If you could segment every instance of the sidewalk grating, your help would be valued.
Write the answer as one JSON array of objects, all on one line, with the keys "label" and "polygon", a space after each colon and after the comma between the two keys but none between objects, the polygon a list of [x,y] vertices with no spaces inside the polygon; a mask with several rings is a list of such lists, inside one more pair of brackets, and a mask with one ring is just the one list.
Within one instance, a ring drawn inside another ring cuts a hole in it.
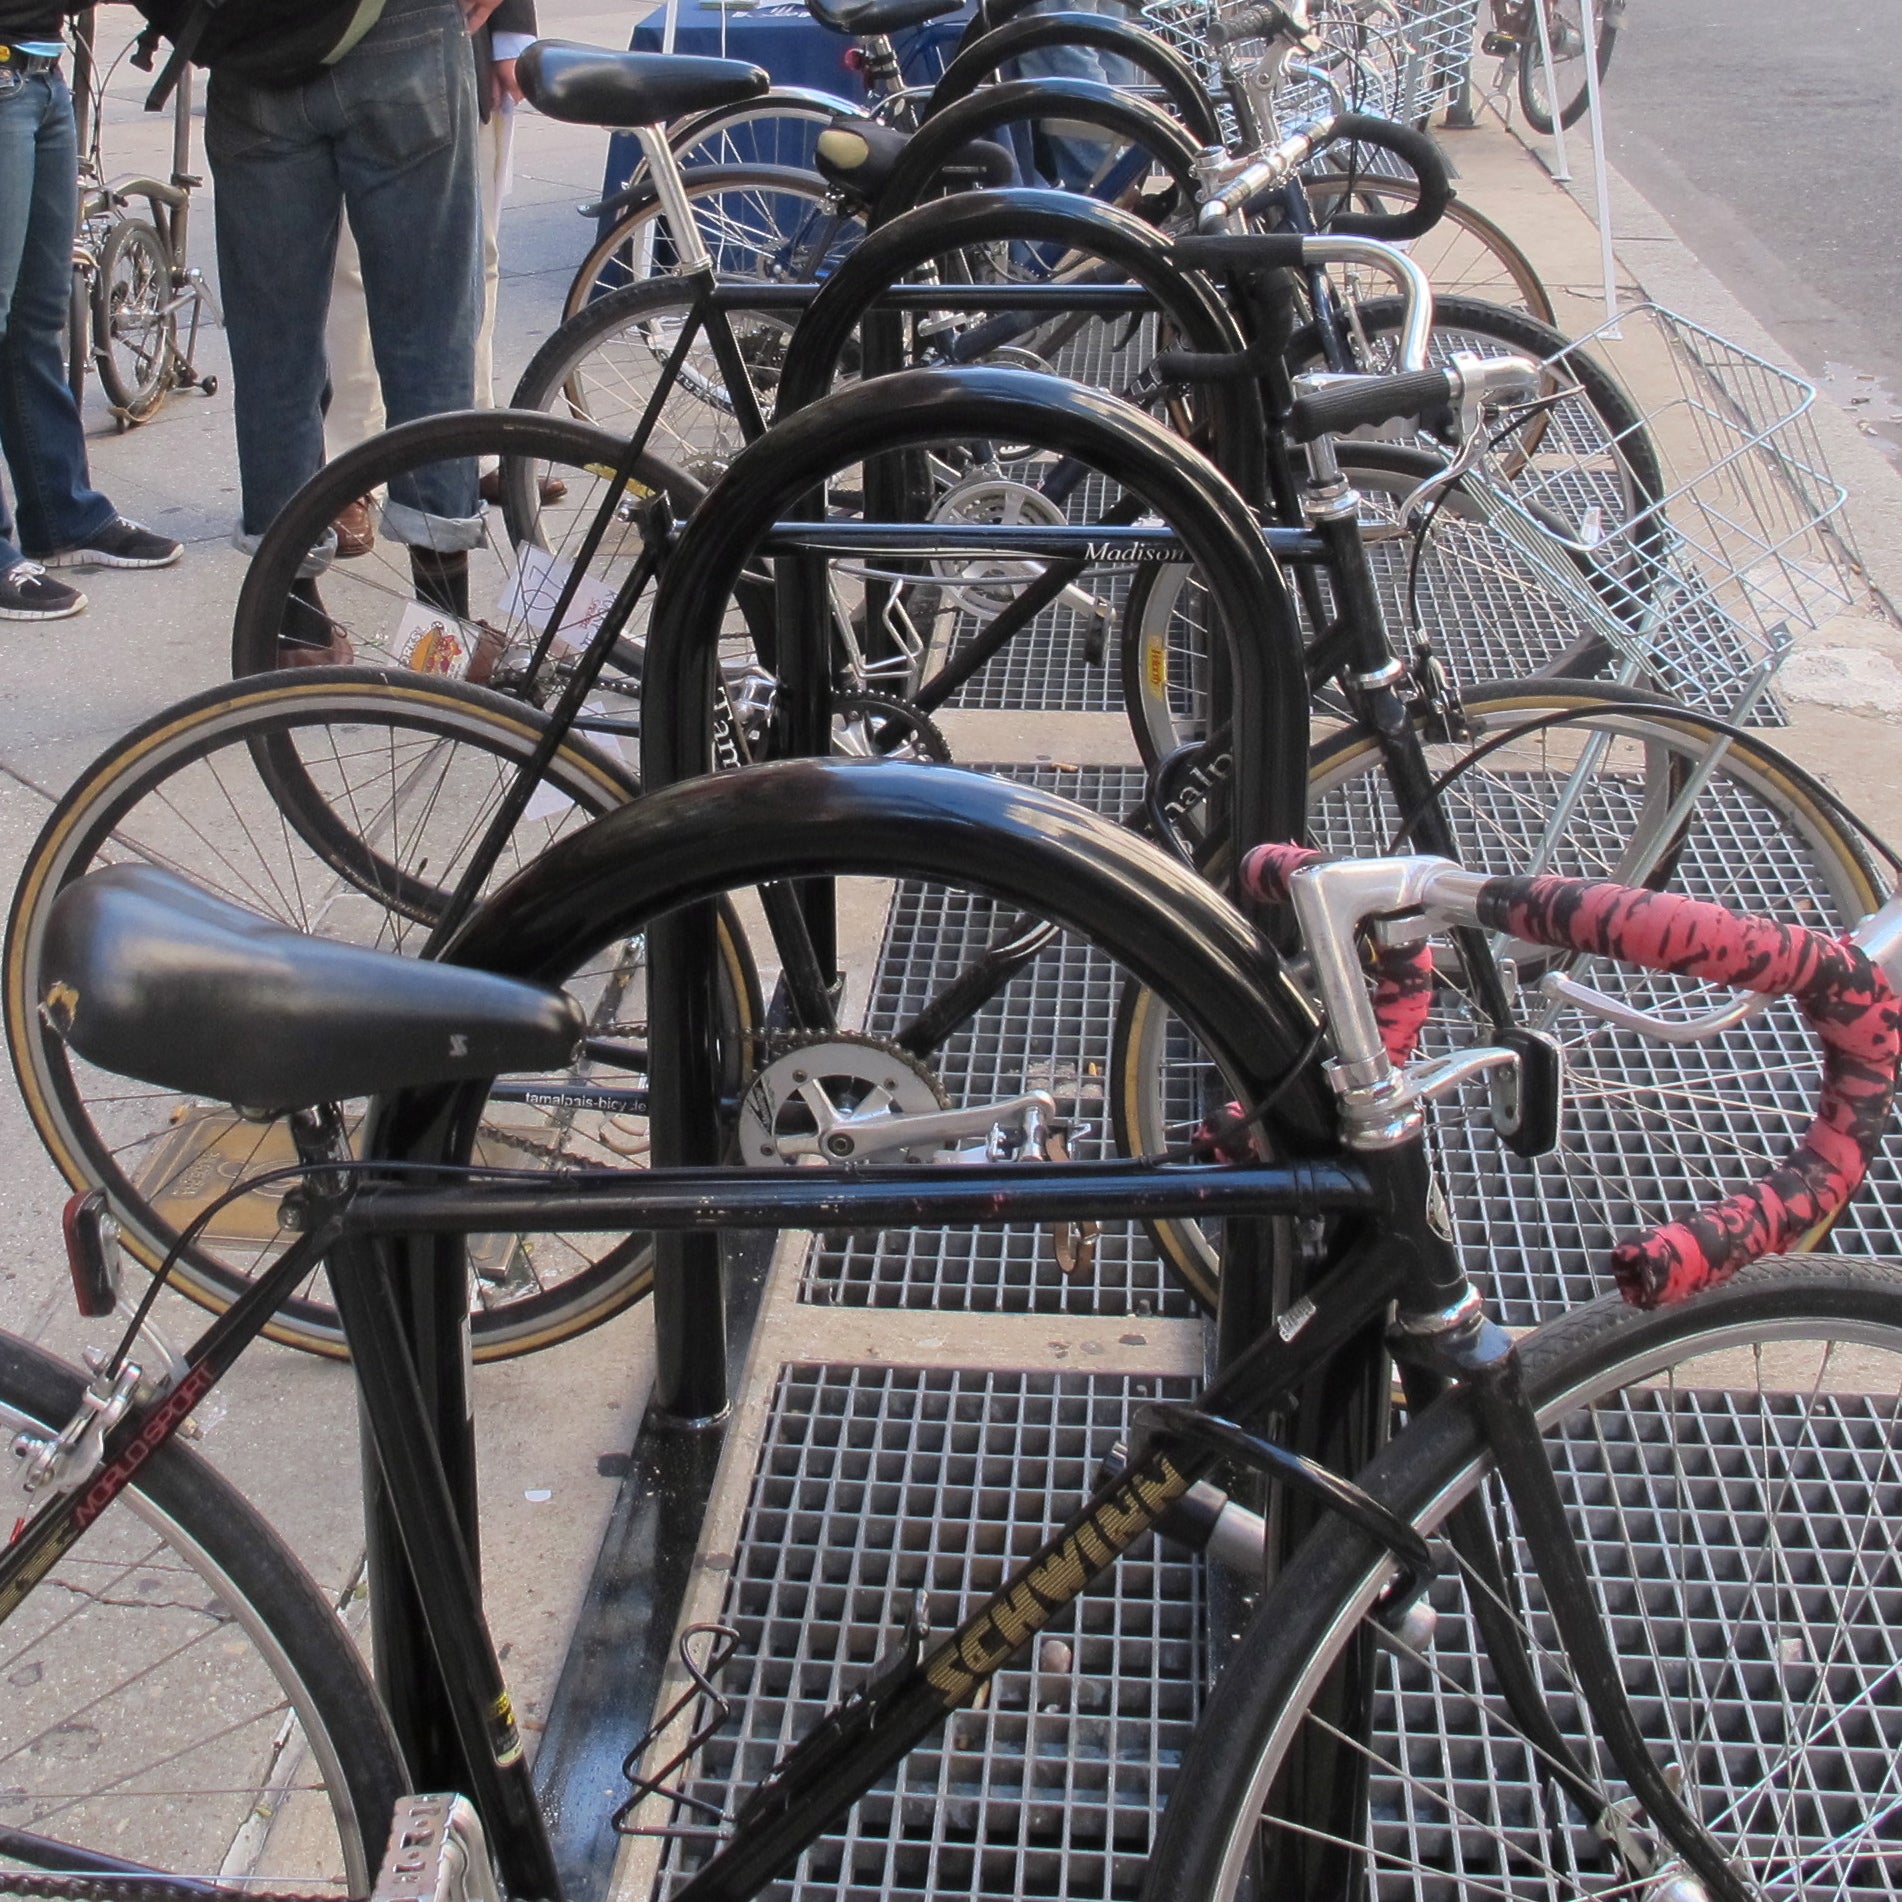
[{"label": "sidewalk grating", "polygon": [[[947,1631],[1063,1523],[1141,1403],[1192,1395],[1192,1382],[1049,1372],[792,1365],[781,1370],[722,1614],[742,1639],[720,1682],[735,1718],[704,1751],[691,1794],[726,1806],[897,1641],[916,1591],[927,1593],[932,1630]],[[986,1708],[961,1713],[805,1855],[794,1878],[769,1890],[776,1902],[950,1896],[1005,1902],[1044,1895],[1082,1902],[1137,1896],[1151,1827],[1198,1712],[1205,1667],[1201,1570],[1183,1554],[1147,1540],[1039,1640],[1031,1657],[999,1675]],[[664,1866],[658,1895],[673,1895],[701,1860],[694,1846],[678,1846]]]}]

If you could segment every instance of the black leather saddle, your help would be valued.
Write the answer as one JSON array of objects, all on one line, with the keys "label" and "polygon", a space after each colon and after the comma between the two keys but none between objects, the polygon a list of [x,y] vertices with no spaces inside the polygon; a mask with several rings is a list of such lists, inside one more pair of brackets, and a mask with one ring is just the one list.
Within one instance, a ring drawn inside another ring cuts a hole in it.
[{"label": "black leather saddle", "polygon": [[820,23],[836,31],[857,36],[870,36],[889,33],[958,11],[964,0],[806,0],[808,11]]},{"label": "black leather saddle", "polygon": [[562,992],[487,973],[310,937],[241,909],[155,867],[126,864],[88,874],[61,893],[50,912],[38,998],[43,1016],[79,1056],[107,1071],[196,1096],[268,1111],[339,1101],[406,1087],[567,1067],[585,1027],[578,1005]]},{"label": "black leather saddle", "polygon": [[[857,118],[834,120],[815,141],[814,168],[831,184],[868,203],[878,200],[913,135],[895,128]],[[1013,153],[1002,144],[975,138],[952,155],[938,175],[942,182],[956,185],[1001,188],[1016,182],[1017,174]]]},{"label": "black leather saddle", "polygon": [[765,70],[743,61],[654,53],[620,52],[554,39],[539,39],[528,47],[517,60],[517,78],[529,103],[548,117],[571,123],[606,127],[635,128],[662,124],[684,114],[743,101],[767,92],[771,79]]}]

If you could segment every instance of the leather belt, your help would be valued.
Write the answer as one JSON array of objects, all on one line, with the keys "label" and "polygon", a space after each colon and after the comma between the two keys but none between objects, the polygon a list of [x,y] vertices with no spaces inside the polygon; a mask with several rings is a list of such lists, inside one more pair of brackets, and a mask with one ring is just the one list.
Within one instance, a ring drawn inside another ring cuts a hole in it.
[{"label": "leather belt", "polygon": [[0,71],[9,71],[28,76],[56,71],[60,63],[60,56],[28,51],[8,43],[0,43]]}]

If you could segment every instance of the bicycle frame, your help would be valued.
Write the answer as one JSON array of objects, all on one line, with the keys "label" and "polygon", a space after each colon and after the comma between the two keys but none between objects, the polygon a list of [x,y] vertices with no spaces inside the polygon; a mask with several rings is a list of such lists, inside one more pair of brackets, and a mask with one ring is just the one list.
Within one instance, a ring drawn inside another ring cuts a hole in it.
[{"label": "bicycle frame", "polygon": [[[477,1497],[460,1377],[460,1304],[440,1299],[445,1275],[460,1287],[461,1254],[433,1244],[479,1232],[715,1231],[1184,1215],[1331,1217],[1342,1240],[1315,1281],[1187,1406],[1153,1406],[1137,1416],[1128,1461],[954,1630],[935,1642],[909,1629],[860,1684],[787,1754],[737,1811],[729,1839],[679,1893],[700,1902],[745,1902],[1071,1605],[1190,1488],[1227,1460],[1258,1471],[1317,1515],[1333,1511],[1396,1562],[1388,1609],[1402,1612],[1430,1578],[1434,1561],[1417,1534],[1349,1482],[1279,1442],[1288,1401],[1398,1309],[1394,1339],[1413,1407],[1428,1404],[1457,1377],[1468,1381],[1555,1615],[1589,1665],[1598,1615],[1514,1368],[1511,1340],[1485,1321],[1476,1294],[1428,1214],[1429,1171],[1422,1145],[1279,1165],[1027,1164],[987,1169],[880,1168],[782,1173],[739,1168],[601,1172],[541,1183],[458,1178],[452,1186],[413,1188],[338,1174],[341,1120],[328,1110],[299,1118],[299,1147],[308,1168],[307,1231],[190,1349],[175,1385],[108,1431],[95,1474],[34,1518],[0,1557],[1,1620],[167,1441],[261,1330],[284,1295],[321,1260],[327,1264],[357,1377],[362,1424],[377,1675],[413,1775],[426,1787],[459,1790],[476,1802],[509,1892],[558,1898],[561,1886],[482,1609],[475,1551]],[[1585,1685],[1621,1771],[1695,1866],[1717,1854],[1645,1753],[1613,1668]],[[1610,1799],[1557,1741],[1560,1780],[1590,1814],[1610,1814]],[[1454,1533],[1464,1552],[1493,1535],[1471,1516]],[[1384,1397],[1385,1357],[1373,1356],[1363,1386]],[[401,1098],[383,1132],[401,1129]]]}]

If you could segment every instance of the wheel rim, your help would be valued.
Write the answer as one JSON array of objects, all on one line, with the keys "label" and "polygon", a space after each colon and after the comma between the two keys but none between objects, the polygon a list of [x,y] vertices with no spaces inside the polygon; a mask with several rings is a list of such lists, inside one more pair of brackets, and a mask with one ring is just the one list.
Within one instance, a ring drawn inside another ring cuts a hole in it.
[{"label": "wheel rim", "polygon": [[[257,756],[295,750],[338,812],[374,843],[376,861],[451,865],[535,741],[540,728],[502,703],[463,706],[423,690],[317,683],[289,695],[227,690],[224,716],[162,738],[124,779],[100,774],[115,796],[85,803],[41,837],[9,938],[8,1017],[30,1109],[60,1168],[77,1187],[107,1186],[138,1256],[156,1266],[187,1219],[241,1175],[291,1160],[281,1122],[249,1123],[223,1106],[196,1102],[90,1070],[39,1024],[32,1009],[40,936],[52,894],[92,865],[130,858],[170,866],[247,908],[321,934],[415,954],[427,933],[428,915],[405,917],[381,891],[316,860],[257,774]],[[487,1351],[517,1351],[600,1320],[644,1290],[648,1250],[643,1240],[497,1237],[472,1245],[477,1339]],[[594,1056],[563,1077],[508,1079],[483,1118],[485,1160],[530,1167],[638,1161],[645,1144],[641,1102],[644,1080]],[[286,1242],[276,1190],[243,1198],[179,1267],[183,1290],[218,1308]],[[567,751],[503,854],[499,877],[626,797],[626,781]],[[637,944],[617,947],[570,983],[590,1017],[590,1034],[612,1045],[636,1040],[645,963]],[[316,1282],[280,1313],[279,1337],[334,1353],[340,1337]],[[729,1003],[751,993],[729,936]]]}]

